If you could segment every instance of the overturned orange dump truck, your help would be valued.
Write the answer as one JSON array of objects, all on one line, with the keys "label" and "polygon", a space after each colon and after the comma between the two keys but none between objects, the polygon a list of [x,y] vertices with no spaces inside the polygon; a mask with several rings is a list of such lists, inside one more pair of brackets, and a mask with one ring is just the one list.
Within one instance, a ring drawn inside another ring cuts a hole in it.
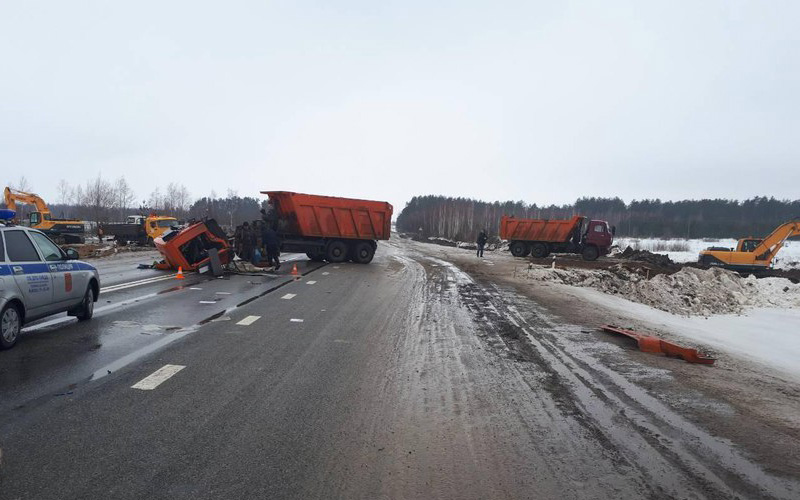
[{"label": "overturned orange dump truck", "polygon": [[227,265],[233,258],[233,250],[229,243],[227,236],[213,218],[195,223],[182,230],[171,230],[154,239],[154,244],[164,258],[166,264],[173,269],[181,268],[185,271],[195,271],[210,265],[213,254],[218,255],[221,265]]},{"label": "overturned orange dump truck", "polygon": [[351,260],[357,263],[370,263],[377,248],[377,240],[388,240],[390,236],[393,206],[386,202],[314,195],[282,191],[261,191],[268,196],[277,214],[277,230],[281,243],[281,251],[306,253],[311,260],[325,260],[336,263]]}]

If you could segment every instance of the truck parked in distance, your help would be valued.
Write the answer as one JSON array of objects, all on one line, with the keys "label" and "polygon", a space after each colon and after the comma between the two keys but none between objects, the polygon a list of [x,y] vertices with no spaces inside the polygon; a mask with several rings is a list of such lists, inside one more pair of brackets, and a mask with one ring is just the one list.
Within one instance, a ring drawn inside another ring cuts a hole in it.
[{"label": "truck parked in distance", "polygon": [[144,246],[146,245],[153,246],[155,238],[162,236],[165,232],[178,226],[178,222],[176,218],[167,216],[159,216],[152,214],[148,216],[140,215],[129,215],[125,223],[115,223],[101,224],[98,228],[98,234],[101,238],[113,237],[114,241],[123,246],[129,243]]},{"label": "truck parked in distance", "polygon": [[500,226],[500,238],[509,241],[511,254],[517,257],[523,257],[530,254],[535,257],[540,258],[546,257],[551,253],[570,253],[582,255],[584,260],[592,261],[603,255],[607,255],[613,242],[615,228],[605,221],[591,220],[583,216],[576,216],[566,220],[524,219],[507,216],[502,216]]},{"label": "truck parked in distance", "polygon": [[377,240],[389,240],[393,207],[386,202],[313,195],[281,191],[262,191],[268,196],[277,214],[277,230],[281,243],[281,251],[306,253],[311,260],[320,261],[325,260],[336,263],[348,260],[358,263],[369,263],[373,259],[377,246]]}]

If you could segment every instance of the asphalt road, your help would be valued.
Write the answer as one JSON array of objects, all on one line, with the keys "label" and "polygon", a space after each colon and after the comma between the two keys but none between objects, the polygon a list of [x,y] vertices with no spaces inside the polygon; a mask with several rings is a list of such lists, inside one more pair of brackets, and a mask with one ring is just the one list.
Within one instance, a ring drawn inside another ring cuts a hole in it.
[{"label": "asphalt road", "polygon": [[576,326],[554,322],[538,305],[498,287],[475,281],[455,267],[395,241],[381,245],[372,265],[324,265],[297,260],[304,277],[293,280],[286,265],[276,277],[231,276],[213,280],[193,276],[179,284],[172,278],[130,286],[130,275],[108,283],[91,323],[58,320],[30,330],[15,349],[0,354],[0,498],[145,498],[798,498],[797,479],[773,476],[741,453],[734,443],[718,439],[640,389],[627,373],[645,368],[628,363],[614,346],[589,344]]}]

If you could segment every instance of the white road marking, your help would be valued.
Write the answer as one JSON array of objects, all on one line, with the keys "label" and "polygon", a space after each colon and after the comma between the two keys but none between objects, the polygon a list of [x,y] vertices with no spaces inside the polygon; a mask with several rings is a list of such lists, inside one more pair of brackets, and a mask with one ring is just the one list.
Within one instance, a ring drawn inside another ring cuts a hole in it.
[{"label": "white road marking", "polygon": [[307,281],[306,284],[311,285],[317,284],[316,283],[316,281]]},{"label": "white road marking", "polygon": [[261,316],[257,316],[249,315],[235,324],[239,325],[248,326],[252,324],[256,321],[261,318]]},{"label": "white road marking", "polygon": [[101,288],[100,293],[107,293],[133,287],[157,282],[162,281],[176,277],[176,273],[174,274],[164,275],[123,283],[116,284]]},{"label": "white road marking", "polygon": [[232,293],[230,292],[214,292],[218,295],[229,295]]},{"label": "white road marking", "polygon": [[291,317],[290,322],[294,322],[301,323],[305,320],[302,319],[292,318]]},{"label": "white road marking", "polygon": [[199,301],[200,304],[216,304],[216,301]]},{"label": "white road marking", "polygon": [[297,295],[295,294],[288,293],[281,297],[281,299],[289,300],[295,297]]},{"label": "white road marking", "polygon": [[202,290],[202,288],[198,287],[190,287],[189,290]]},{"label": "white road marking", "polygon": [[323,272],[322,275],[328,275],[331,273],[327,272]]},{"label": "white road marking", "polygon": [[339,266],[333,266],[334,269],[339,269]]},{"label": "white road marking", "polygon": [[186,367],[184,366],[167,364],[147,377],[143,379],[131,387],[132,389],[147,390],[152,390],[156,388],[161,384]]}]

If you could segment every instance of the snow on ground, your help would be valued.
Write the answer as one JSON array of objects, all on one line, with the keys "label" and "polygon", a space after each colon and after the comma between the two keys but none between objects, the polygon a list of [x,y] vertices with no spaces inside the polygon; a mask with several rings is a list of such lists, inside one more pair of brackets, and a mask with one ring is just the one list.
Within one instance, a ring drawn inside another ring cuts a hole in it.
[{"label": "snow on ground", "polygon": [[[720,239],[716,240],[704,239],[669,239],[647,238],[617,238],[614,243],[623,251],[628,245],[635,249],[640,249],[668,255],[675,263],[692,262],[697,261],[699,252],[710,247],[736,248],[737,240],[731,239]],[[775,259],[775,267],[781,269],[800,268],[800,241],[787,241]]]},{"label": "snow on ground", "polygon": [[794,284],[786,278],[756,278],[752,276],[744,278],[734,272],[718,268],[704,270],[688,267],[670,275],[664,273],[648,279],[639,273],[618,265],[605,270],[566,269],[543,267],[532,268],[524,274],[529,279],[592,288],[608,294],[617,295],[674,314],[689,316],[709,316],[719,314],[738,314],[749,308],[766,307],[789,308],[800,308],[800,284]]},{"label": "snow on ground", "polygon": [[650,328],[664,330],[683,337],[777,368],[800,380],[800,309],[761,308],[751,309],[743,315],[728,314],[709,317],[691,317],[679,316],[592,289],[564,286],[566,292],[581,300],[586,300],[640,322]]}]

